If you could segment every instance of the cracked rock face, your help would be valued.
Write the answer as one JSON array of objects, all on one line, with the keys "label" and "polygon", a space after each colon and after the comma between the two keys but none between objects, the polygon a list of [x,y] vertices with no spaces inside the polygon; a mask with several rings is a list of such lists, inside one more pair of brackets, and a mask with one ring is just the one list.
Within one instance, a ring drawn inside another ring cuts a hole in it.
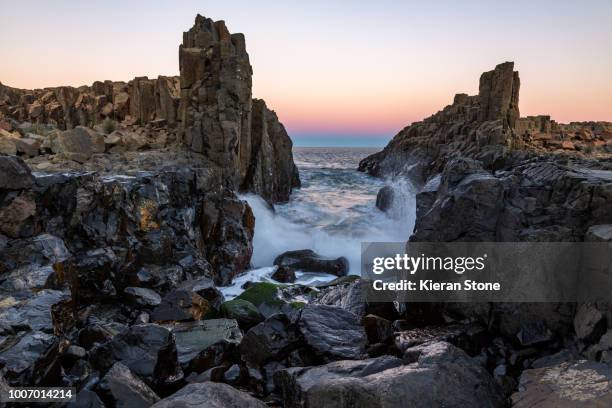
[{"label": "cracked rock face", "polygon": [[183,35],[183,42],[179,48],[181,89],[180,119],[182,123],[184,143],[194,151],[202,154],[222,169],[223,177],[229,179],[236,188],[256,192],[270,202],[288,201],[291,189],[300,185],[299,176],[292,157],[292,143],[275,113],[268,108],[263,100],[252,99],[252,72],[243,34],[230,34],[223,21],[215,21],[198,15],[193,27]]},{"label": "cracked rock face", "polygon": [[286,407],[319,406],[352,407],[370,407],[389,408],[403,406],[425,407],[434,406],[460,406],[501,407],[506,405],[500,390],[485,371],[462,351],[447,343],[436,342],[421,346],[420,356],[415,364],[405,364],[398,358],[387,356],[357,361],[344,360],[330,363],[319,367],[295,367],[281,371],[275,375],[275,381],[280,389]]},{"label": "cracked rock face", "polygon": [[180,115],[183,123],[185,143],[193,150],[206,156],[213,162],[227,171],[227,177],[234,179],[235,185],[239,185],[246,175],[251,145],[250,131],[252,102],[251,100],[252,70],[246,50],[245,40],[243,34],[230,34],[223,21],[215,21],[198,15],[193,27],[183,34],[183,42],[179,49],[179,62],[181,74],[181,104]]}]

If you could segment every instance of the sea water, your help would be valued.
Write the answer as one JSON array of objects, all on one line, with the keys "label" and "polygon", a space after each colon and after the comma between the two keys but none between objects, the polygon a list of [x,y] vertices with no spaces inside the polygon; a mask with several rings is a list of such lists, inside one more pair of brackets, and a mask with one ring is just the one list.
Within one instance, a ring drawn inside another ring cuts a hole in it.
[{"label": "sea water", "polygon": [[[349,274],[360,275],[361,242],[395,242],[406,241],[412,232],[415,218],[415,188],[408,180],[401,178],[382,180],[356,170],[360,160],[377,150],[369,148],[294,148],[294,160],[299,170],[302,186],[294,190],[288,203],[275,205],[274,212],[260,197],[253,195],[242,196],[252,208],[255,216],[254,250],[252,260],[253,269],[235,278],[232,285],[221,289],[229,300],[242,292],[241,286],[248,281],[271,281],[270,277],[275,270],[273,260],[283,252],[291,250],[310,249],[323,256],[335,258],[343,256],[349,260]],[[395,194],[392,207],[386,212],[380,211],[375,205],[377,192],[385,185],[392,185]],[[296,283],[315,284],[331,280],[337,277],[328,274],[312,272],[305,273],[298,270]]]}]

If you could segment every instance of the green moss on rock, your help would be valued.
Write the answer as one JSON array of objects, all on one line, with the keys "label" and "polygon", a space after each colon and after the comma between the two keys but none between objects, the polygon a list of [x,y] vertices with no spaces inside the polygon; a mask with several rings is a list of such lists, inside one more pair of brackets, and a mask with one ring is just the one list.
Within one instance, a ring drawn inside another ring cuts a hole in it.
[{"label": "green moss on rock", "polygon": [[264,303],[271,305],[280,305],[284,303],[278,296],[278,291],[279,285],[267,282],[259,282],[254,284],[237,297],[236,299],[244,300],[251,303],[257,307]]}]

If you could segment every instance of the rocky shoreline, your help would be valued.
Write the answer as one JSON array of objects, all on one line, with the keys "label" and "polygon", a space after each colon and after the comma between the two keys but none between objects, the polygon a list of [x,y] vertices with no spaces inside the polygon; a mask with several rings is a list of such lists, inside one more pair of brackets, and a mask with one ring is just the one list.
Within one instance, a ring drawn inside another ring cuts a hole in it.
[{"label": "rocky shoreline", "polygon": [[[457,94],[452,104],[430,117],[404,128],[384,150],[362,160],[358,169],[379,177],[406,177],[422,187],[417,199],[415,227],[409,241],[434,242],[472,241],[477,242],[612,242],[612,124],[608,122],[593,122],[558,124],[546,116],[520,118],[518,107],[520,81],[511,61],[481,75],[478,95]],[[426,322],[439,321],[446,331],[448,320],[476,322],[487,329],[482,332],[489,340],[477,346],[480,350],[478,355],[498,384],[511,399],[512,406],[523,407],[548,406],[588,406],[609,405],[612,401],[612,380],[609,363],[612,329],[609,303],[603,302],[592,304],[556,303],[515,303],[406,305],[407,313],[418,315]],[[384,208],[393,197],[393,191],[380,191],[379,207]]]},{"label": "rocky shoreline", "polygon": [[[243,293],[229,301],[217,289],[250,267],[255,220],[251,208],[236,195],[244,191],[259,194],[271,204],[285,201],[300,183],[288,133],[264,101],[251,98],[251,68],[243,34],[230,34],[225,23],[198,16],[179,47],[180,77],[136,78],[128,83],[96,82],[90,87],[63,87],[29,91],[0,86],[0,389],[18,386],[74,386],[79,394],[70,407],[229,407],[384,407],[415,406],[484,407],[598,404],[612,403],[610,360],[612,325],[608,304],[419,304],[365,303],[365,281],[347,274],[346,258],[326,259],[309,250],[277,254],[275,280],[292,283],[296,270],[326,271],[339,277],[317,287],[263,282],[246,284]],[[359,168],[374,175],[407,177],[423,186],[417,197],[417,222],[410,240],[427,241],[612,241],[612,163],[610,159],[611,123],[558,125],[546,117],[520,118],[518,107],[519,77],[509,62],[482,76],[479,96],[456,95],[453,105],[399,133],[384,151],[363,160]],[[388,188],[379,195],[381,208],[398,197]]]}]

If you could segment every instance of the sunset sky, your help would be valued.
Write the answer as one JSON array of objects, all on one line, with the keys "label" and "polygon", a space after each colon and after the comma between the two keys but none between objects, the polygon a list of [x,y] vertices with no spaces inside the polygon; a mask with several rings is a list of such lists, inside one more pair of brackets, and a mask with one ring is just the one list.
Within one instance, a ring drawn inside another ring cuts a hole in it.
[{"label": "sunset sky", "polygon": [[96,80],[129,80],[136,76],[178,75],[178,48],[183,32],[192,26],[196,13],[226,21],[231,32],[244,32],[254,72],[253,93],[276,111],[297,145],[383,145],[400,129],[441,109],[459,92],[477,93],[479,74],[506,60],[514,61],[521,77],[520,111],[522,115],[549,114],[558,121],[593,120],[612,120],[612,0],[567,1],[298,1],[231,0],[227,1],[14,1],[0,0],[0,83],[21,88],[90,84]]}]

